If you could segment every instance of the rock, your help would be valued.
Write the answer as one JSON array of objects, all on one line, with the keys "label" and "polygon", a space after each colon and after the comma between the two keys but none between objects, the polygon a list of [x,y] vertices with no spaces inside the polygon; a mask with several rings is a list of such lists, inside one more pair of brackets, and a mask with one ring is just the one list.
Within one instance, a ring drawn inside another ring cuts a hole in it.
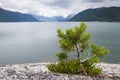
[{"label": "rock", "polygon": [[16,71],[14,70],[9,69],[7,70],[6,71],[8,76],[10,76],[16,74]]},{"label": "rock", "polygon": [[111,77],[114,76],[119,76],[120,78],[120,65],[118,64],[110,64],[102,63],[98,63],[96,66],[101,68],[104,74],[106,74]]},{"label": "rock", "polygon": [[0,80],[120,80],[120,65],[116,64],[110,64],[100,63],[96,64],[96,66],[102,68],[103,72],[103,74],[99,76],[95,76],[91,77],[92,76],[76,75],[61,74],[57,73],[51,73],[46,66],[46,63],[30,63],[28,64],[15,64],[1,65],[0,68]]}]

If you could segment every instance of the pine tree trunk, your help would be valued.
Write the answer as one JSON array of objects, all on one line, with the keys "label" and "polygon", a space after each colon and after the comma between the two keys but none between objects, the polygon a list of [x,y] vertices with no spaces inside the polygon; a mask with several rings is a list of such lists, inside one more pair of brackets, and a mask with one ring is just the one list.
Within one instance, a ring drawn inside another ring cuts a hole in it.
[{"label": "pine tree trunk", "polygon": [[80,61],[80,54],[79,49],[77,43],[75,46],[76,48],[78,61]]},{"label": "pine tree trunk", "polygon": [[[77,56],[78,60],[81,65],[80,57],[80,53],[78,45],[76,43],[75,48],[76,46]],[[82,70],[83,74],[87,75],[87,73],[84,67],[85,66],[82,66]]]}]

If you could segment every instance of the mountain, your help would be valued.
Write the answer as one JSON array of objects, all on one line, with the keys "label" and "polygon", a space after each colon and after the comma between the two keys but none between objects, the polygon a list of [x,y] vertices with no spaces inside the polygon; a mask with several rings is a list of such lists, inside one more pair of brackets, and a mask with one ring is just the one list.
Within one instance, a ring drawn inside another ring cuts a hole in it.
[{"label": "mountain", "polygon": [[79,14],[74,15],[76,14],[72,14],[65,18],[62,16],[47,17],[43,16],[32,15],[28,14],[24,14],[19,12],[15,12],[7,10],[5,10],[1,8],[0,9],[0,22],[29,22],[44,21],[44,22],[51,21],[109,21],[107,22],[114,21],[120,21],[120,7],[101,7],[103,8],[88,9],[78,13]]},{"label": "mountain", "polygon": [[101,7],[103,8],[89,9],[85,10],[77,14],[68,21],[109,21],[107,22],[112,21],[120,21],[120,7],[107,7],[109,8],[105,7]]},{"label": "mountain", "polygon": [[49,17],[41,16],[33,15],[34,17],[40,21],[45,21],[43,22],[51,21],[49,22],[56,21],[64,21],[66,19],[64,17],[60,16]]},{"label": "mountain", "polygon": [[75,14],[72,14],[68,15],[65,19],[65,21],[69,21],[71,18],[75,16]]},{"label": "mountain", "polygon": [[32,22],[39,21],[31,15],[29,14],[23,14],[18,12],[14,12],[2,9],[1,7],[0,10],[0,22]]}]

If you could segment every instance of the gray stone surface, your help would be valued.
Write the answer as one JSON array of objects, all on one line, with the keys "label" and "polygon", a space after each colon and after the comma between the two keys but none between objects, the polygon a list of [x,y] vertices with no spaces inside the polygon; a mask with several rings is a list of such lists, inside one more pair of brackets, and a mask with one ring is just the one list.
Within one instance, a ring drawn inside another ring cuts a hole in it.
[{"label": "gray stone surface", "polygon": [[103,72],[103,74],[99,76],[89,77],[91,76],[75,75],[62,74],[56,73],[52,73],[47,69],[46,64],[48,63],[31,63],[27,64],[14,64],[0,65],[0,80],[120,80],[120,65],[116,64],[110,64],[100,63],[96,64],[96,66],[102,68]]},{"label": "gray stone surface", "polygon": [[120,64],[109,64],[103,63],[99,63],[95,66],[102,68],[104,74],[108,74],[110,76],[119,76],[120,78]]}]

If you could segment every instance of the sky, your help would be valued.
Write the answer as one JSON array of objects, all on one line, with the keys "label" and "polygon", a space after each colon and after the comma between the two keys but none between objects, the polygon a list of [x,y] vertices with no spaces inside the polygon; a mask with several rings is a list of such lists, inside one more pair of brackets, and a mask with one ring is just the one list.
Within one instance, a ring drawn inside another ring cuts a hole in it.
[{"label": "sky", "polygon": [[32,14],[40,16],[50,17],[57,16],[61,16],[66,17],[71,14],[77,14],[77,13],[89,8],[93,8],[106,7],[116,6],[120,7],[120,0],[0,0],[0,8],[1,6],[4,10],[5,9],[17,12],[26,13]]}]

